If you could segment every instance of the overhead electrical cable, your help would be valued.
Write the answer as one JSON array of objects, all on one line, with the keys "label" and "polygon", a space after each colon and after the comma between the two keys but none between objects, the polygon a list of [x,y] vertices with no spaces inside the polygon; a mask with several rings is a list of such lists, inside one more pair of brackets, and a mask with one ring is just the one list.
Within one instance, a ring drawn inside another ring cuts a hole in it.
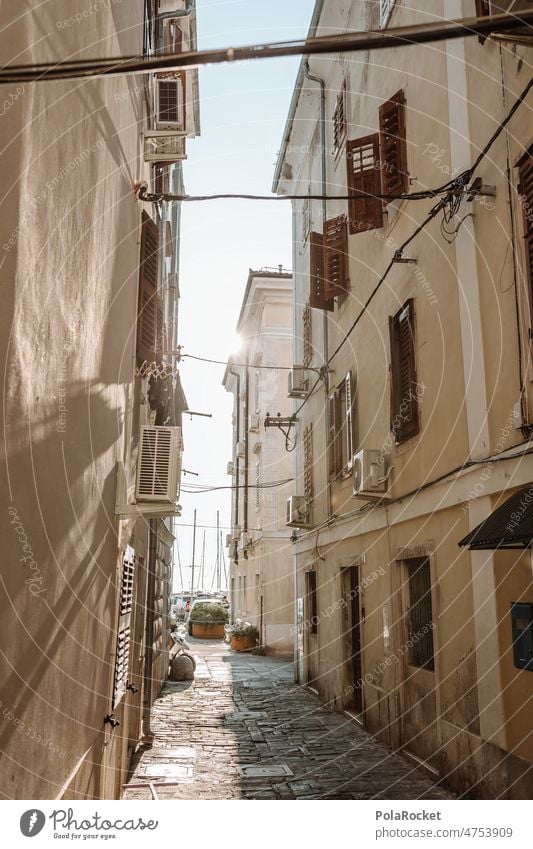
[{"label": "overhead electrical cable", "polygon": [[533,10],[521,12],[520,16],[511,14],[477,17],[374,31],[353,32],[286,41],[225,48],[191,51],[148,57],[125,56],[87,60],[72,60],[16,65],[4,65],[0,71],[0,83],[12,83],[76,79],[94,76],[106,76],[147,73],[160,71],[179,70],[189,67],[290,56],[367,51],[436,42],[469,36],[499,34],[515,29],[522,24],[533,24]]}]

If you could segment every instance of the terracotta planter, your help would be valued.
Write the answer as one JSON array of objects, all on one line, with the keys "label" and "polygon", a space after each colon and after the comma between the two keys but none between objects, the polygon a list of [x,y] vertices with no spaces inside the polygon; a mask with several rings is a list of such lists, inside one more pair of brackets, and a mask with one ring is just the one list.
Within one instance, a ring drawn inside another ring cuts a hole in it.
[{"label": "terracotta planter", "polygon": [[224,623],[202,623],[192,622],[192,636],[198,638],[223,638],[225,633],[224,627]]},{"label": "terracotta planter", "polygon": [[257,644],[257,640],[256,637],[247,635],[248,636],[240,635],[232,635],[231,640],[231,648],[236,651],[243,651],[255,648]]}]

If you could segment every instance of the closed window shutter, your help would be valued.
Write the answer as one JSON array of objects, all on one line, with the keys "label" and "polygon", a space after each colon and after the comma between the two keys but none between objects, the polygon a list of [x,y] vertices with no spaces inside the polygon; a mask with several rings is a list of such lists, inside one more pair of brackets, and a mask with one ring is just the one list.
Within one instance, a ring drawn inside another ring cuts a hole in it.
[{"label": "closed window shutter", "polygon": [[354,451],[354,383],[351,371],[345,376],[345,389],[344,394],[346,423],[345,434],[345,449],[346,453],[344,466],[351,470]]},{"label": "closed window shutter", "polygon": [[379,108],[379,113],[382,193],[387,196],[407,193],[408,185],[405,115],[405,97],[401,90]]},{"label": "closed window shutter", "polygon": [[530,301],[533,310],[533,148],[531,148],[521,162],[519,166],[519,189],[521,196],[521,200],[524,223],[524,232],[525,252],[526,272],[528,276],[530,288]]},{"label": "closed window shutter", "polygon": [[491,12],[490,7],[490,0],[475,0],[475,6],[476,16],[480,17],[489,16]]},{"label": "closed window shutter", "polygon": [[123,559],[119,606],[119,619],[117,633],[117,640],[113,692],[113,709],[118,704],[125,693],[128,679],[131,629],[131,613],[133,608],[135,565],[135,552],[129,545],[125,551]]},{"label": "closed window shutter", "polygon": [[328,398],[328,473],[330,480],[334,478],[337,472],[336,451],[336,441],[337,426],[336,421],[337,399],[335,393]]},{"label": "closed window shutter", "polygon": [[304,446],[304,495],[307,511],[309,511],[313,498],[313,453],[312,430],[312,422],[304,430],[303,444]]},{"label": "closed window shutter", "polygon": [[414,333],[414,301],[410,299],[390,321],[391,341],[391,429],[398,443],[418,433],[419,426]]},{"label": "closed window shutter", "polygon": [[310,308],[332,311],[334,307],[333,299],[325,297],[324,266],[323,237],[321,233],[311,232],[310,237]]},{"label": "closed window shutter", "polygon": [[325,297],[330,299],[346,291],[348,287],[347,236],[347,224],[345,216],[339,216],[325,222],[323,239],[324,249],[324,287]]},{"label": "closed window shutter", "polygon": [[312,345],[312,324],[310,303],[307,303],[302,313],[303,331],[303,366],[306,367],[310,366],[313,354]]},{"label": "closed window shutter", "polygon": [[381,198],[381,177],[379,165],[379,134],[376,133],[359,139],[347,141],[346,152],[349,195],[353,195],[349,202],[349,233],[354,234],[383,226],[383,204]]},{"label": "closed window shutter", "polygon": [[139,366],[144,362],[152,362],[160,360],[164,338],[163,305],[157,291],[159,259],[159,229],[149,216],[143,213],[141,241],[140,270],[137,330],[137,362]]}]

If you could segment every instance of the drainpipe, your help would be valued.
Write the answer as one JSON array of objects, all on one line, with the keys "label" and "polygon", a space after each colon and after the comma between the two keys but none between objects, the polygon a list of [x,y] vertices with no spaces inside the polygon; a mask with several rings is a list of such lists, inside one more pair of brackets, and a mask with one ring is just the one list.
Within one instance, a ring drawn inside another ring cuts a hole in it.
[{"label": "drainpipe", "polygon": [[[327,203],[326,199],[327,185],[326,135],[326,85],[325,80],[310,73],[308,60],[306,61],[304,72],[306,78],[320,85],[321,166],[321,186],[323,227],[327,217]],[[324,370],[323,375],[325,395],[325,407],[324,420],[326,431],[326,438],[325,442],[327,446],[327,430],[329,383],[328,356],[328,319],[327,310],[322,310],[323,338],[323,354]],[[328,520],[332,519],[332,498],[331,483],[328,470],[326,468],[327,494],[327,512]],[[327,457],[327,450],[325,456]]]},{"label": "drainpipe", "polygon": [[146,743],[153,739],[153,733],[151,729],[150,720],[153,689],[153,644],[155,585],[157,561],[157,520],[151,519],[149,523],[149,548],[147,582],[146,603],[145,636],[144,696],[143,705],[143,738]]}]

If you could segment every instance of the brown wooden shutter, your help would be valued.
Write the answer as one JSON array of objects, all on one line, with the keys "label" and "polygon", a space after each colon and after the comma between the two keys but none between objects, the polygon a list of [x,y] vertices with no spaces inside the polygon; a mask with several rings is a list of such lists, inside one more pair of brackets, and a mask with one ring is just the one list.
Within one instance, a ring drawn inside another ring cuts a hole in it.
[{"label": "brown wooden shutter", "polygon": [[333,311],[334,304],[333,299],[325,297],[324,268],[323,237],[322,234],[315,232],[310,232],[310,304],[311,308]]},{"label": "brown wooden shutter", "polygon": [[409,183],[407,169],[407,158],[405,112],[405,96],[401,89],[388,101],[381,106],[379,110],[380,141],[381,155],[381,173],[382,193],[386,196],[407,193]]},{"label": "brown wooden shutter", "polygon": [[302,315],[303,331],[303,366],[306,367],[310,366],[313,357],[312,338],[312,321],[310,304],[308,302],[304,308]]},{"label": "brown wooden shutter", "polygon": [[419,428],[414,329],[414,302],[411,298],[395,316],[390,319],[391,351],[391,429],[398,443],[416,434]]},{"label": "brown wooden shutter", "polygon": [[125,693],[128,679],[131,629],[131,613],[133,608],[135,565],[135,553],[132,547],[127,546],[123,558],[119,605],[119,620],[118,624],[113,691],[113,709],[118,704]]},{"label": "brown wooden shutter", "polygon": [[140,268],[137,331],[137,363],[140,367],[144,361],[149,362],[159,361],[162,351],[164,339],[163,305],[157,291],[159,259],[159,232],[157,226],[147,214],[143,212],[141,240]]},{"label": "brown wooden shutter", "polygon": [[328,399],[328,474],[330,480],[334,478],[337,472],[336,451],[336,442],[337,424],[336,420],[337,404],[336,394],[334,392]]},{"label": "brown wooden shutter", "polygon": [[[354,234],[383,226],[383,204],[381,198],[381,176],[379,164],[380,155],[379,150],[379,134],[376,133],[359,139],[347,140],[346,151],[348,184],[349,194],[354,196],[349,200],[349,234]],[[366,194],[357,196],[361,192]]]},{"label": "brown wooden shutter", "polygon": [[353,457],[355,448],[354,415],[354,379],[351,371],[346,375],[344,383],[345,387],[344,395],[345,409],[344,413],[346,418],[345,437],[346,462],[344,465],[351,470]]},{"label": "brown wooden shutter", "polygon": [[339,216],[325,222],[323,239],[324,249],[324,289],[326,298],[330,299],[340,294],[348,289],[347,227],[346,216]]},{"label": "brown wooden shutter", "polygon": [[531,148],[519,164],[519,189],[523,214],[526,272],[528,277],[530,289],[530,303],[533,311],[533,148]]},{"label": "brown wooden shutter", "polygon": [[475,0],[475,8],[476,16],[480,17],[489,16],[491,12],[490,7],[490,0]]},{"label": "brown wooden shutter", "polygon": [[303,437],[304,457],[304,494],[307,512],[309,511],[313,498],[313,452],[312,429],[312,422],[305,428]]}]

